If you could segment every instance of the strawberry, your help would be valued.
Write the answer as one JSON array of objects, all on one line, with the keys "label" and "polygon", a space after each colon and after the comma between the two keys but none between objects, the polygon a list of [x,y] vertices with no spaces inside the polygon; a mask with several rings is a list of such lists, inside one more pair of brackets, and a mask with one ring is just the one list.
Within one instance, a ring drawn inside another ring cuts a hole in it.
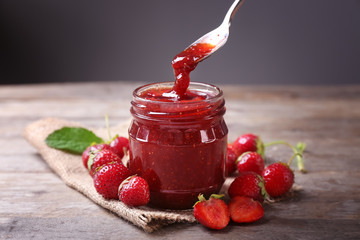
[{"label": "strawberry", "polygon": [[265,188],[268,194],[272,197],[277,197],[282,195],[290,190],[294,182],[294,174],[292,170],[290,169],[288,164],[280,162],[277,162],[272,164],[265,168],[263,172],[263,178],[265,182]]},{"label": "strawberry", "polygon": [[257,135],[251,134],[245,134],[240,136],[232,143],[233,149],[237,155],[237,157],[246,152],[255,152],[259,153],[264,159],[264,145],[261,139]]},{"label": "strawberry", "polygon": [[223,195],[216,195],[214,194],[210,196],[209,200],[206,200],[204,196],[201,193],[199,196],[199,201],[194,205],[193,214],[196,219],[203,225],[209,228],[216,229],[221,229],[225,228],[228,224],[230,220],[230,215],[227,204],[223,200],[219,199]]},{"label": "strawberry", "polygon": [[264,216],[264,210],[262,206],[259,202],[252,199],[252,198],[241,196],[235,196],[237,197],[232,198],[229,204],[229,210],[231,219],[235,222],[240,223],[247,223],[254,222],[260,219]]},{"label": "strawberry", "polygon": [[110,150],[110,146],[107,144],[96,144],[91,146],[90,146],[83,152],[82,157],[83,164],[86,169],[88,169],[88,160],[91,153],[91,152],[98,151],[104,149]]},{"label": "strawberry", "polygon": [[142,178],[138,176],[131,176],[122,182],[118,190],[118,196],[120,201],[129,206],[135,207],[145,205],[149,202],[150,198],[150,192],[148,183]]},{"label": "strawberry", "polygon": [[236,168],[236,166],[235,161],[236,163],[237,156],[233,150],[231,145],[229,144],[228,143],[227,150],[225,165],[225,176],[228,176],[235,172]]},{"label": "strawberry", "polygon": [[251,171],[261,175],[264,169],[265,165],[264,161],[260,154],[256,152],[244,152],[236,161],[236,166],[238,170],[239,174],[240,173]]},{"label": "strawberry", "polygon": [[99,151],[91,153],[88,162],[88,170],[91,177],[95,177],[94,176],[99,167],[108,163],[114,162],[118,162],[122,164],[122,162],[120,158],[114,153],[110,150],[109,150],[104,149]]},{"label": "strawberry", "polygon": [[110,147],[113,152],[118,155],[121,160],[125,154],[129,149],[129,141],[127,138],[123,137],[117,136],[110,142]]},{"label": "strawberry", "polygon": [[105,198],[108,199],[118,199],[118,189],[120,185],[130,174],[129,170],[121,163],[115,162],[116,163],[111,163],[103,165],[96,173],[94,177],[94,186],[97,192]]},{"label": "strawberry", "polygon": [[266,192],[264,186],[264,181],[261,176],[253,172],[244,172],[239,175],[230,185],[228,191],[230,198],[232,198],[236,196],[243,196],[250,197],[261,202],[263,202],[265,195],[266,197]]}]

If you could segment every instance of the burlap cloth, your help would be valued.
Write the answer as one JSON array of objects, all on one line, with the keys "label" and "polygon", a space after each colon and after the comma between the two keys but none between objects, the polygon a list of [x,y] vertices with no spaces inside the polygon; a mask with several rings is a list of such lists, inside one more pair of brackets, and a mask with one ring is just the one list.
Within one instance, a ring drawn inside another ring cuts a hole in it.
[{"label": "burlap cloth", "polygon": [[[147,232],[152,232],[166,225],[174,223],[186,222],[191,223],[196,221],[192,214],[192,210],[177,211],[163,210],[146,207],[132,208],[128,207],[119,201],[113,200],[105,200],[102,196],[97,193],[93,185],[93,180],[82,165],[81,156],[71,154],[48,147],[45,142],[46,137],[55,130],[62,128],[64,126],[80,126],[80,124],[59,119],[51,118],[47,118],[31,123],[25,128],[23,133],[28,142],[36,148],[44,160],[57,175],[69,186],[77,190],[96,203],[106,209],[129,221]],[[111,129],[111,133],[116,133],[122,136],[127,136],[128,122],[124,122],[118,126]],[[105,129],[91,129],[99,136],[106,139],[107,133]],[[228,179],[225,183],[222,191],[225,191],[232,179]]]}]

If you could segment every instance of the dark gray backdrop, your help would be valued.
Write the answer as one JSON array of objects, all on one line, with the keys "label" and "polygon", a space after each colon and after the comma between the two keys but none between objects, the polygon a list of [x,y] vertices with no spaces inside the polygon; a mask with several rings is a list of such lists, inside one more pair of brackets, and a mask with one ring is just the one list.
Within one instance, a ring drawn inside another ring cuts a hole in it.
[{"label": "dark gray backdrop", "polygon": [[[233,0],[163,0],[143,1],[47,0],[0,0],[0,83],[14,83],[74,81],[117,81],[121,80],[154,82],[159,81],[174,81],[170,62],[174,56],[199,37],[218,26]],[[247,0],[234,19],[228,43],[212,57],[201,63],[191,75],[193,81],[213,83],[265,84],[349,84],[360,83],[360,0],[307,0],[303,1],[283,0]]]}]

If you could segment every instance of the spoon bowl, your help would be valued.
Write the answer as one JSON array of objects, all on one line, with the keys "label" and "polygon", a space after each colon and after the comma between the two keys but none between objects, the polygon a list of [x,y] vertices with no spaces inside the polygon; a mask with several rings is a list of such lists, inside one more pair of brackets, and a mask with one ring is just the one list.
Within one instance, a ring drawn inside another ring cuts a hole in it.
[{"label": "spoon bowl", "polygon": [[185,95],[190,82],[190,72],[196,68],[197,64],[207,58],[225,44],[228,38],[229,34],[229,29],[231,22],[239,8],[241,7],[244,0],[235,0],[228,11],[221,25],[217,28],[201,37],[193,43],[182,52],[176,55],[172,61],[172,66],[174,70],[175,80],[174,86],[169,96],[180,98],[184,98]]},{"label": "spoon bowl", "polygon": [[232,4],[224,18],[224,19],[221,25],[215,29],[201,37],[194,42],[185,49],[185,51],[197,45],[202,44],[206,44],[211,45],[213,46],[211,50],[207,53],[195,61],[197,62],[201,62],[215,52],[220,48],[226,43],[229,36],[229,29],[232,21],[235,15],[245,1],[246,0],[235,0],[233,4]]}]

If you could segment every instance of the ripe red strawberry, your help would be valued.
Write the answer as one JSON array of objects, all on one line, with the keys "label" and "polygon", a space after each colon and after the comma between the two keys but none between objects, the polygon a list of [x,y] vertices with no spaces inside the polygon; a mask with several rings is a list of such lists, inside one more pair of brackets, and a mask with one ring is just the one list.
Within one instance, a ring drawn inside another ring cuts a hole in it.
[{"label": "ripe red strawberry", "polygon": [[244,196],[253,198],[253,199],[258,201],[263,202],[265,195],[266,197],[266,192],[264,186],[264,181],[261,176],[253,172],[244,172],[239,175],[230,185],[228,192],[228,193],[231,199],[232,198],[236,196]]},{"label": "ripe red strawberry", "polygon": [[228,176],[235,172],[236,168],[236,164],[235,164],[237,157],[237,156],[233,150],[231,145],[229,143],[227,147],[227,152],[225,164],[225,176]]},{"label": "ripe red strawberry", "polygon": [[252,198],[241,196],[235,196],[237,197],[232,198],[229,204],[229,210],[231,219],[235,222],[240,223],[247,223],[254,222],[260,219],[264,216],[264,210],[262,206],[259,202],[252,199]]},{"label": "ripe red strawberry", "polygon": [[255,152],[259,153],[263,158],[264,156],[264,145],[261,139],[257,135],[251,134],[245,134],[240,136],[232,143],[233,149],[234,150],[238,157],[242,154],[246,152]]},{"label": "ripe red strawberry", "polygon": [[110,163],[102,166],[96,174],[95,173],[94,180],[94,186],[97,192],[107,199],[118,199],[118,190],[120,185],[130,174],[129,170],[121,163],[120,163],[114,162],[116,163]]},{"label": "ripe red strawberry", "polygon": [[83,152],[82,157],[83,164],[86,169],[88,169],[88,160],[91,152],[99,151],[100,150],[105,149],[110,150],[110,146],[107,144],[96,144],[91,146],[90,146]]},{"label": "ripe red strawberry", "polygon": [[98,168],[108,163],[114,162],[118,162],[122,164],[122,162],[120,158],[114,153],[110,150],[109,150],[104,149],[97,152],[93,152],[90,156],[88,162],[88,167],[89,173],[93,178]]},{"label": "ripe red strawberry", "polygon": [[199,200],[194,206],[193,214],[196,219],[203,225],[210,228],[215,229],[221,229],[225,228],[228,224],[230,220],[230,215],[227,204],[223,200],[219,199],[223,195],[216,195],[214,194],[210,196],[209,200],[206,200],[202,194],[199,196]]},{"label": "ripe red strawberry", "polygon": [[256,152],[245,152],[247,153],[243,153],[236,161],[236,166],[239,172],[239,173],[248,172],[250,171],[258,174],[261,175],[265,167],[265,164],[263,159],[260,154],[259,154]]},{"label": "ripe red strawberry", "polygon": [[287,164],[279,162],[272,164],[265,168],[263,172],[263,178],[265,182],[265,188],[268,194],[272,197],[277,197],[282,195],[290,190],[294,182],[294,174]]},{"label": "ripe red strawberry", "polygon": [[113,152],[118,155],[121,160],[125,154],[129,149],[129,141],[127,138],[118,136],[110,142],[110,147]]},{"label": "ripe red strawberry", "polygon": [[138,176],[131,176],[122,182],[119,188],[118,192],[119,200],[126,204],[126,205],[135,207],[145,205],[149,202],[150,198],[150,192],[148,183],[142,178]]}]

